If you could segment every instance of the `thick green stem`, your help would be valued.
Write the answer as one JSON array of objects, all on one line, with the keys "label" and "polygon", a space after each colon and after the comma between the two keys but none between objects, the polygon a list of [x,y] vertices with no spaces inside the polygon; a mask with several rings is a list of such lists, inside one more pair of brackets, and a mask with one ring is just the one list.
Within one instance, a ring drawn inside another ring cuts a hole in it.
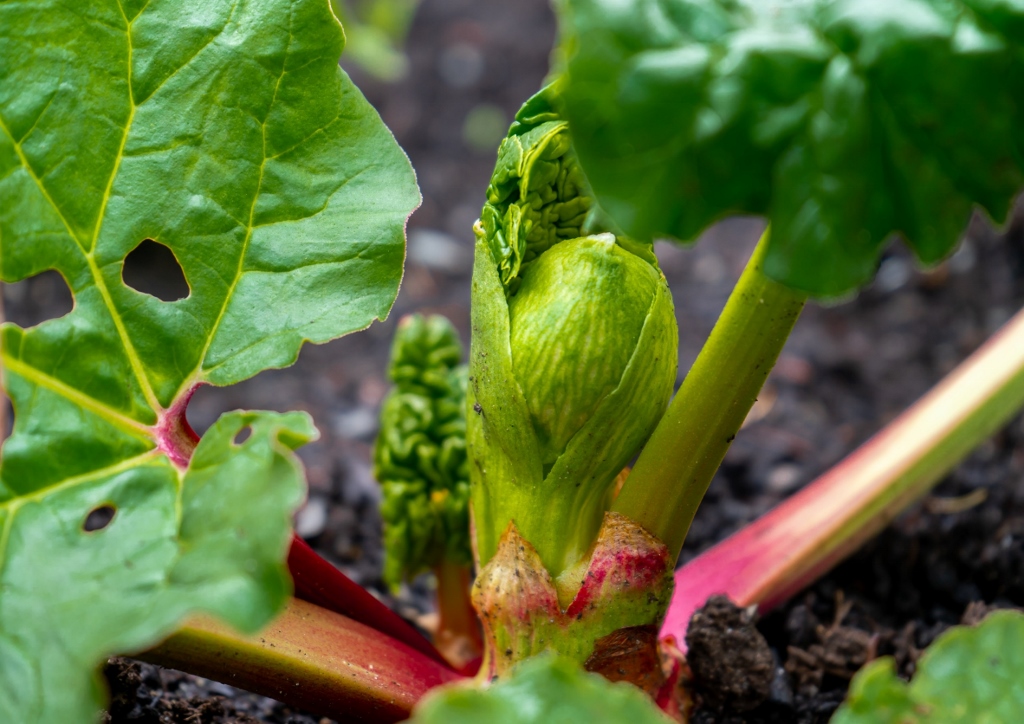
[{"label": "thick green stem", "polygon": [[728,448],[757,397],[806,301],[806,296],[767,278],[761,269],[770,233],[766,231],[754,252],[703,349],[637,461],[611,509],[634,520],[666,544],[674,558],[678,555],[695,513]]}]

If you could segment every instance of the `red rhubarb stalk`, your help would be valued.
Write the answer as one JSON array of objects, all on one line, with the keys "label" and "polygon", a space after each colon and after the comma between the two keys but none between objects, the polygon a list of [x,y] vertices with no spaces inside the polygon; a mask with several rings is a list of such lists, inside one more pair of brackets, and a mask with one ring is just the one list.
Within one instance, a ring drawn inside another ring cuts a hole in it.
[{"label": "red rhubarb stalk", "polygon": [[713,594],[724,593],[740,606],[757,604],[764,611],[782,602],[851,554],[927,491],[984,440],[1006,423],[1024,404],[1024,310],[919,401],[828,472],[770,512],[676,571],[674,595],[660,634],[671,637],[682,647],[690,616]]},{"label": "red rhubarb stalk", "polygon": [[145,661],[183,670],[270,697],[319,715],[347,722],[396,722],[408,718],[415,703],[432,688],[463,679],[459,674],[410,647],[349,618],[301,600],[292,599],[284,612],[261,633],[247,637],[208,617],[196,617],[160,645],[138,656]]},{"label": "red rhubarb stalk", "polygon": [[304,600],[368,626],[408,646],[426,656],[448,666],[441,654],[425,638],[403,619],[319,555],[297,535],[294,535],[288,557],[288,566],[294,582],[296,598]]}]

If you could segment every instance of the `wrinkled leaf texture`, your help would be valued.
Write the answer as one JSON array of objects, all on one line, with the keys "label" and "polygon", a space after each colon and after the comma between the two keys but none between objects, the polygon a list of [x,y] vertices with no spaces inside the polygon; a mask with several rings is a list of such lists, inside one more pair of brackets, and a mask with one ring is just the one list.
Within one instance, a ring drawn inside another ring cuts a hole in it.
[{"label": "wrinkled leaf texture", "polygon": [[1024,615],[1019,611],[999,611],[989,615],[976,627],[959,626],[945,633],[930,646],[918,663],[913,680],[908,684],[896,675],[892,658],[884,657],[865,666],[852,681],[848,699],[831,720],[832,724],[982,724],[1004,724],[1018,721],[1024,708]]},{"label": "wrinkled leaf texture", "polygon": [[[304,341],[323,342],[385,317],[397,293],[404,253],[403,224],[419,199],[411,167],[376,114],[338,66],[344,33],[324,0],[9,0],[0,3],[0,277],[10,283],[54,268],[65,278],[76,300],[73,312],[26,330],[7,323],[2,330],[4,381],[15,408],[14,434],[4,443],[0,479],[0,722],[68,722],[95,720],[103,697],[97,666],[108,654],[141,649],[170,632],[185,615],[201,608],[248,632],[269,621],[291,589],[283,562],[289,538],[289,515],[303,496],[302,469],[292,450],[317,434],[306,414],[231,413],[221,417],[193,450],[183,409],[198,384],[227,385],[294,361]],[[147,237],[172,249],[192,291],[187,298],[168,304],[122,283],[123,258]],[[88,532],[84,522],[97,507],[116,512],[107,526]],[[244,427],[252,432],[242,443],[234,441]]]},{"label": "wrinkled leaf texture", "polygon": [[463,348],[456,327],[443,315],[413,315],[401,319],[392,342],[389,375],[395,386],[381,404],[380,431],[374,447],[374,475],[381,484],[383,498],[380,508],[384,526],[385,563],[383,577],[393,589],[422,572],[446,563],[469,567],[472,562],[469,515],[469,476],[466,449],[466,396],[468,368],[460,363]]},{"label": "wrinkled leaf texture", "polygon": [[1010,200],[1024,185],[1024,2],[1009,0],[560,0],[564,57],[568,59],[562,87],[577,153],[601,204],[628,233],[643,239],[662,236],[691,241],[708,225],[731,213],[768,215],[774,228],[764,270],[778,281],[821,297],[832,297],[852,291],[872,278],[884,243],[894,232],[902,235],[922,262],[934,263],[952,250],[976,202],[998,221],[1005,217]]}]

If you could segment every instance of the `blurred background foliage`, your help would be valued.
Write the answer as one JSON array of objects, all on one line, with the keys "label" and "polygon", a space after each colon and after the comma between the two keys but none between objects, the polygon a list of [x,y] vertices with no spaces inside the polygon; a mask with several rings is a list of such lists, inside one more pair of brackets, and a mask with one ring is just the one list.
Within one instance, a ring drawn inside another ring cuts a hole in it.
[{"label": "blurred background foliage", "polygon": [[390,82],[400,80],[408,74],[409,62],[405,50],[405,43],[419,0],[332,0],[332,7],[344,26],[346,37],[346,54],[367,73],[383,81]]}]

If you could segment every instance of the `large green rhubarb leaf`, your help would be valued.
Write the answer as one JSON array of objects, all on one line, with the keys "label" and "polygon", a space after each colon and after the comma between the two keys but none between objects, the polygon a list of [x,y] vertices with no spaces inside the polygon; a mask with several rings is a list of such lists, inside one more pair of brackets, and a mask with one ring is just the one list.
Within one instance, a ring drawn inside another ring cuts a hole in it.
[{"label": "large green rhubarb leaf", "polygon": [[[419,199],[412,168],[377,115],[337,65],[344,35],[326,0],[0,0],[0,276],[9,283],[55,268],[76,297],[73,312],[27,330],[8,324],[2,330],[4,381],[15,408],[15,429],[4,445],[0,470],[0,722],[76,722],[94,719],[101,702],[96,666],[106,655],[145,647],[169,632],[189,611],[209,610],[248,632],[265,623],[284,602],[289,586],[283,559],[289,535],[289,514],[303,497],[302,469],[291,451],[316,433],[305,414],[233,413],[222,418],[196,447],[184,413],[190,395],[200,384],[226,385],[294,361],[304,341],[322,342],[368,325],[389,312],[401,277],[404,222]],[[148,237],[172,249],[192,291],[187,298],[169,304],[124,285],[121,275],[126,255]]]},{"label": "large green rhubarb leaf", "polygon": [[925,653],[919,662],[913,680],[908,684],[896,676],[892,658],[886,657],[866,665],[853,680],[848,699],[832,719],[832,724],[1005,724],[1020,721],[1024,706],[1024,616],[1018,611],[1000,611],[990,615],[976,627],[957,627],[942,635]]},{"label": "large green rhubarb leaf", "polygon": [[575,148],[600,203],[626,231],[639,238],[665,235],[688,241],[713,221],[732,213],[767,214],[774,226],[764,271],[787,285],[825,297],[846,293],[871,278],[886,238],[900,232],[923,262],[934,262],[951,251],[976,202],[1000,220],[1024,180],[1024,3],[1011,0],[560,0],[567,71],[563,88]]}]

